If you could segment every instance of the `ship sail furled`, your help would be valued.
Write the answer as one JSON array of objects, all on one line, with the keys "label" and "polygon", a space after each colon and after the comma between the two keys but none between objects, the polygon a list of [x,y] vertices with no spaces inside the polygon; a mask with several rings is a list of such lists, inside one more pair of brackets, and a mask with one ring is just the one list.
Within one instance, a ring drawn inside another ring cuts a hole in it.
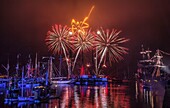
[{"label": "ship sail furled", "polygon": [[152,77],[160,77],[161,73],[161,69],[165,67],[165,66],[162,59],[163,59],[163,57],[162,53],[164,53],[164,52],[158,49],[158,51],[157,49],[155,54],[151,59],[155,61],[155,63],[154,68],[155,66],[153,73],[152,72]]}]

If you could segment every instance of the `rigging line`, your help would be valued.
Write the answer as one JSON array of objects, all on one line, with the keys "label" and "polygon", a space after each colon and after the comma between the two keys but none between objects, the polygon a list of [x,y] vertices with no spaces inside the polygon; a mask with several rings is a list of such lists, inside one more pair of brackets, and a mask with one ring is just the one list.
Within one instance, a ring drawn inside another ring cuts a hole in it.
[{"label": "rigging line", "polygon": [[170,56],[170,53],[165,52],[161,50],[160,50],[162,53]]}]

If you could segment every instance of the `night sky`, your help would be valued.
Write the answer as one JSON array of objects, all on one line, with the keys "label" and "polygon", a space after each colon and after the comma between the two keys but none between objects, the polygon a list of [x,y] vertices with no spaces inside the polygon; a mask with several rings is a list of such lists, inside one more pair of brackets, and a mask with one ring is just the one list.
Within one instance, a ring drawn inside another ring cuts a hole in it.
[{"label": "night sky", "polygon": [[168,0],[1,0],[0,7],[0,52],[0,63],[5,63],[3,61],[7,59],[7,55],[15,57],[17,53],[26,54],[38,52],[42,55],[50,54],[45,44],[45,39],[47,31],[51,30],[51,26],[55,24],[67,25],[70,26],[71,19],[75,18],[75,19],[79,21],[84,19],[87,15],[91,7],[95,4],[95,7],[90,17],[87,21],[94,30],[102,26],[102,27],[106,29],[110,29],[115,28],[122,31],[121,36],[131,39],[126,45],[129,49],[129,55],[125,56],[125,60],[131,64],[135,65],[140,52],[142,43],[147,48],[148,46],[151,50],[155,50],[158,48],[167,52],[170,52],[170,4]]}]

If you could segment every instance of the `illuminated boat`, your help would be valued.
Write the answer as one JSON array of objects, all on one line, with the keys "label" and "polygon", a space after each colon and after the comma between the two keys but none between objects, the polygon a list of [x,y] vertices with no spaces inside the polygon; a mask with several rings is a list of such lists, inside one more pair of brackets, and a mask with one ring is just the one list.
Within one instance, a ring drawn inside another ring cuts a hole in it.
[{"label": "illuminated boat", "polygon": [[6,75],[2,75],[1,77],[0,75],[0,88],[4,88],[8,85],[6,84],[12,79],[7,78],[7,76]]},{"label": "illuminated boat", "polygon": [[99,76],[91,75],[82,75],[78,78],[77,79],[75,82],[75,84],[80,85],[97,85],[106,84],[108,82],[108,78],[104,75],[97,75]]},{"label": "illuminated boat", "polygon": [[50,99],[49,88],[44,86],[36,86],[35,88],[34,86],[33,92],[34,94],[33,101],[37,103],[42,102],[46,102]]},{"label": "illuminated boat", "polygon": [[49,93],[49,88],[48,88],[44,86],[37,86],[33,88],[33,96],[23,96],[23,92],[22,91],[22,96],[19,96],[18,98],[18,102],[34,102],[35,103],[44,102],[48,101],[50,96]]},{"label": "illuminated boat", "polygon": [[22,87],[23,86],[25,88],[30,88],[42,85],[40,83],[36,81],[24,80],[24,83],[22,85],[22,81],[18,81],[18,87]]},{"label": "illuminated boat", "polygon": [[66,77],[55,77],[51,79],[51,83],[54,84],[65,84],[74,83],[75,80],[73,79],[69,79]]},{"label": "illuminated boat", "polygon": [[5,103],[13,102],[17,102],[18,100],[19,93],[19,89],[17,88],[13,88],[15,89],[10,89],[6,91],[6,95],[7,93],[5,100],[4,99]]},{"label": "illuminated boat", "polygon": [[166,53],[158,49],[157,51],[156,49],[156,52],[153,57],[150,57],[150,53],[153,52],[148,49],[149,50],[144,50],[143,45],[142,47],[142,51],[140,53],[142,56],[142,60],[139,60],[138,64],[137,75],[136,73],[136,78],[139,79],[139,80],[141,87],[145,88],[149,88],[149,89],[157,87],[165,86],[168,76],[168,73],[164,70],[168,67],[165,65],[164,65],[163,61],[163,57],[162,53]]}]

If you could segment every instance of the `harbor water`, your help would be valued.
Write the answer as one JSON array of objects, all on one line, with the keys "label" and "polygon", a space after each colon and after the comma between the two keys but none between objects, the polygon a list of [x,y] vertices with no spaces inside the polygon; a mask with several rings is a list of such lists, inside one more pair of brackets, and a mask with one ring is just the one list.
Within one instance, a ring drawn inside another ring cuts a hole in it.
[{"label": "harbor water", "polygon": [[[53,87],[53,91],[54,91],[53,95],[58,96],[58,98],[52,99],[51,99],[47,102],[35,104],[36,103],[23,102],[15,103],[11,103],[5,104],[4,102],[5,92],[5,88],[0,89],[1,93],[0,94],[0,108],[162,108],[164,104],[164,106],[168,105],[168,101],[170,100],[169,95],[168,97],[169,94],[163,87],[158,89],[143,89],[137,81],[129,81],[131,82],[119,83],[110,83],[95,85],[76,85],[62,84],[54,85]],[[30,94],[31,90],[25,90],[26,92],[24,93]],[[164,107],[167,108],[169,107]]]}]

